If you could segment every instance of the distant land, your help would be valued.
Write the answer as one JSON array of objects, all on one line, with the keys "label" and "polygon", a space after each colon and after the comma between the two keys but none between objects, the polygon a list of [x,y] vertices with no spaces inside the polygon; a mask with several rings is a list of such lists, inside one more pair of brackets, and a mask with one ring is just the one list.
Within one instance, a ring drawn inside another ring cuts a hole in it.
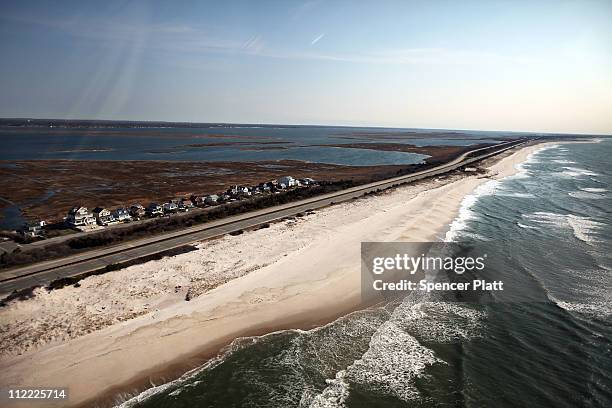
[{"label": "distant land", "polygon": [[[115,128],[193,128],[274,128],[281,129],[304,128],[342,128],[399,130],[444,132],[446,136],[450,134],[461,134],[466,132],[475,133],[495,133],[507,135],[515,135],[526,134],[538,136],[582,136],[587,134],[553,132],[555,133],[522,131],[456,129],[434,128],[393,127],[377,126],[357,126],[320,124],[316,125],[310,124],[283,124],[259,123],[200,122],[160,121],[146,121],[112,120],[37,118],[0,118],[0,127],[31,128],[44,127],[84,129]],[[589,134],[589,136],[612,136],[604,134]]]},{"label": "distant land", "polygon": [[347,126],[307,125],[260,124],[219,123],[178,122],[156,121],[135,121],[113,120],[86,120],[64,119],[46,119],[24,118],[5,118],[0,120],[0,126],[7,127],[52,127],[79,128],[161,128],[209,128],[220,127],[224,128],[231,127],[263,127],[286,128],[309,127],[349,127]]}]

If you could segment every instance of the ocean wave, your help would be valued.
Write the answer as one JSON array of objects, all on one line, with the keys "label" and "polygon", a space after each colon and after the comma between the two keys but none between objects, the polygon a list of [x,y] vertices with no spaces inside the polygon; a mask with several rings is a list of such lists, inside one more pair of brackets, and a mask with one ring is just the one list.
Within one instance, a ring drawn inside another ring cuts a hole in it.
[{"label": "ocean wave", "polygon": [[593,237],[593,233],[601,229],[604,225],[604,224],[593,220],[587,217],[582,217],[570,214],[567,218],[567,222],[572,229],[575,237],[582,241],[588,243],[592,243],[599,242],[601,241]]},{"label": "ocean wave", "polygon": [[502,197],[522,198],[535,198],[534,194],[529,193],[511,192],[501,192],[495,195]]},{"label": "ocean wave", "polygon": [[305,405],[303,399],[300,403],[300,407],[319,408],[337,408],[346,407],[345,403],[349,395],[349,390],[350,386],[346,379],[346,370],[342,370],[337,373],[335,378],[326,380],[327,387],[320,394],[316,395]]},{"label": "ocean wave", "polygon": [[553,159],[552,162],[560,164],[576,164],[576,162],[571,160],[561,159]]},{"label": "ocean wave", "polygon": [[365,387],[381,393],[394,396],[404,401],[408,401],[419,396],[419,393],[413,382],[415,378],[422,375],[426,367],[443,361],[437,358],[432,350],[420,344],[417,339],[403,330],[393,321],[387,321],[374,335],[371,340],[369,349],[363,356],[347,369],[346,376],[352,382],[357,383]]},{"label": "ocean wave", "polygon": [[606,198],[603,195],[595,193],[582,190],[582,191],[567,192],[569,196],[580,200],[589,200],[587,199],[595,200],[602,199]]},{"label": "ocean wave", "polygon": [[580,190],[587,192],[598,193],[603,193],[608,191],[607,189],[603,188],[581,188]]},{"label": "ocean wave", "polygon": [[522,228],[527,229],[535,229],[537,230],[538,228],[534,226],[531,226],[523,224],[519,222],[517,222],[517,225]]},{"label": "ocean wave", "polygon": [[345,369],[338,371],[333,379],[326,380],[327,386],[322,392],[314,397],[308,406],[312,408],[343,408],[349,395],[351,384],[357,384],[361,387],[383,395],[389,395],[404,401],[409,401],[421,397],[414,383],[415,378],[425,375],[426,368],[434,364],[447,364],[436,356],[432,350],[422,345],[420,341],[447,343],[474,338],[480,335],[486,313],[461,304],[444,302],[429,302],[412,303],[405,301],[395,308],[390,319],[379,327],[372,337],[367,351],[357,360]]},{"label": "ocean wave", "polygon": [[566,169],[560,173],[561,175],[569,177],[593,176],[597,176],[600,174],[585,169],[574,167],[568,166],[563,167],[563,169]]},{"label": "ocean wave", "polygon": [[571,313],[577,313],[589,316],[603,319],[607,319],[612,316],[612,301],[599,299],[600,300],[591,300],[588,302],[566,301],[561,300],[549,294],[548,293],[548,298],[558,306],[563,309]]},{"label": "ocean wave", "polygon": [[217,356],[208,361],[204,365],[186,373],[177,379],[161,385],[152,384],[152,387],[135,395],[121,395],[124,401],[116,405],[115,408],[130,408],[135,407],[139,404],[144,402],[155,395],[168,391],[176,387],[170,394],[177,395],[181,393],[181,386],[194,386],[198,382],[188,382],[200,373],[206,370],[212,369],[220,364],[229,356],[238,349],[244,346],[238,341],[243,339],[237,339],[228,346]]},{"label": "ocean wave", "polygon": [[[497,180],[491,180],[475,188],[473,193],[465,196],[460,205],[458,216],[451,223],[444,239],[445,242],[455,241],[460,236],[465,236],[469,234],[465,230],[467,227],[469,221],[474,219],[478,216],[472,209],[480,197],[493,194],[500,182]],[[473,233],[471,237],[475,237]]]},{"label": "ocean wave", "polygon": [[124,401],[114,407],[116,408],[130,408],[135,407],[156,395],[169,391],[169,395],[177,396],[182,392],[184,388],[197,386],[200,382],[194,380],[200,373],[213,369],[221,364],[237,351],[255,343],[266,337],[279,334],[284,331],[274,332],[262,336],[246,337],[237,338],[227,346],[215,357],[211,359],[201,366],[194,369],[184,374],[178,379],[159,385],[152,384],[152,387],[134,396],[126,395],[123,396]]},{"label": "ocean wave", "polygon": [[596,233],[606,225],[588,217],[571,214],[563,214],[548,212],[535,212],[531,214],[522,214],[523,218],[536,223],[541,224],[550,225],[558,227],[566,227],[571,229],[575,238],[587,243],[596,243],[600,241],[593,236]]},{"label": "ocean wave", "polygon": [[[321,372],[334,371],[336,360],[347,350],[354,351],[356,340],[375,332],[388,316],[388,312],[381,313],[379,309],[367,309],[350,313],[332,322],[308,330],[296,329],[281,330],[258,336],[236,338],[216,356],[201,366],[186,373],[176,380],[160,385],[156,385],[134,396],[124,395],[124,401],[114,408],[130,408],[135,407],[156,395],[166,393],[173,396],[179,396],[185,389],[197,386],[202,381],[196,380],[201,374],[214,369],[225,362],[236,353],[249,347],[277,336],[289,335],[293,334],[297,335],[281,353],[273,358],[273,363],[287,367],[298,367],[302,365],[307,365]],[[316,393],[306,387],[299,381],[290,386],[297,395],[303,394],[302,400],[308,405]],[[283,395],[269,395],[270,401],[286,398],[290,393],[285,389]],[[326,347],[312,347],[311,340],[316,344],[326,344]],[[337,347],[329,347],[332,343]],[[284,402],[277,405],[285,405]]]},{"label": "ocean wave", "polygon": [[522,162],[515,165],[515,169],[518,170],[515,174],[511,176],[511,178],[516,179],[520,179],[529,178],[531,175],[527,166],[536,163],[536,160],[534,158],[534,153],[532,153],[527,156],[526,160]]},{"label": "ocean wave", "polygon": [[564,309],[570,311],[579,312],[579,313],[592,315],[598,317],[604,318],[608,317],[612,315],[612,306],[607,303],[593,304],[589,303],[569,302],[565,302],[559,301],[557,304]]},{"label": "ocean wave", "polygon": [[402,329],[414,334],[421,341],[443,343],[452,343],[480,337],[486,315],[484,311],[470,307],[464,304],[445,302],[423,302],[412,306],[401,305],[393,312],[399,325]]},{"label": "ocean wave", "polygon": [[448,230],[445,235],[444,241],[448,242],[455,241],[460,237],[475,239],[484,239],[480,236],[466,231],[469,221],[478,217],[472,209],[480,197],[496,194],[502,196],[520,198],[535,198],[533,194],[528,193],[514,192],[506,190],[499,191],[499,187],[506,181],[510,179],[518,179],[531,177],[531,174],[527,166],[537,162],[537,156],[543,151],[559,147],[561,145],[553,144],[541,147],[527,156],[526,160],[514,166],[520,171],[514,175],[498,180],[491,180],[475,189],[473,193],[465,196],[461,203],[458,215],[451,223]]},{"label": "ocean wave", "polygon": [[554,149],[562,150],[566,148],[560,146],[562,146],[563,145],[556,143],[552,143],[550,144],[546,144],[538,148],[534,153],[536,154],[547,150]]},{"label": "ocean wave", "polygon": [[345,407],[344,403],[349,394],[350,384],[357,384],[378,394],[389,395],[404,401],[414,400],[419,397],[419,393],[414,384],[414,379],[422,375],[427,366],[444,362],[435,356],[433,351],[420,344],[417,339],[403,330],[393,321],[386,321],[372,336],[369,349],[357,360],[344,370],[337,372],[335,378],[327,381],[328,386],[314,398],[309,407],[313,408],[330,407]]},{"label": "ocean wave", "polygon": [[540,147],[527,155],[525,160],[514,167],[518,170],[518,173],[505,178],[508,179],[520,179],[527,178],[531,176],[528,166],[535,164],[541,163],[539,156],[544,152],[548,150],[553,149],[560,147],[560,144],[552,144],[546,145]]}]

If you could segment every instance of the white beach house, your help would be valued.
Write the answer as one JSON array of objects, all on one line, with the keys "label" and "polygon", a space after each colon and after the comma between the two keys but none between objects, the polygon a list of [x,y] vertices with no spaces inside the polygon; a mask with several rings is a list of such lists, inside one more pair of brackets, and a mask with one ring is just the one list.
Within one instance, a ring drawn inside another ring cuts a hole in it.
[{"label": "white beach house", "polygon": [[98,225],[105,226],[107,225],[115,222],[115,219],[110,210],[105,208],[100,207],[96,207],[93,211],[93,214],[98,224]]},{"label": "white beach house", "polygon": [[38,221],[34,222],[26,222],[20,230],[23,236],[32,238],[39,237],[43,237],[43,228],[47,223],[44,221]]},{"label": "white beach house", "polygon": [[85,207],[79,206],[71,209],[68,214],[66,218],[66,223],[70,225],[76,227],[81,226],[96,225],[96,220],[93,214]]},{"label": "white beach house", "polygon": [[291,176],[283,176],[277,180],[277,184],[283,188],[287,188],[296,186],[297,184],[296,180]]}]

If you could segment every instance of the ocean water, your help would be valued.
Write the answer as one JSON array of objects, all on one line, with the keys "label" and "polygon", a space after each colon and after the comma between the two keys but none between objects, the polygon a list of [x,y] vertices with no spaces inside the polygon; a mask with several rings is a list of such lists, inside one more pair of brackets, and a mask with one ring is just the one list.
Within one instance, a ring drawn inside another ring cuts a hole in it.
[{"label": "ocean water", "polygon": [[540,150],[521,166],[521,173],[498,182],[488,182],[464,200],[460,214],[446,238],[485,247],[490,259],[488,278],[503,279],[505,284],[532,294],[529,300],[476,304],[442,301],[415,293],[387,305],[353,313],[311,331],[292,330],[236,340],[216,358],[178,380],[151,389],[123,403],[122,407],[516,407],[612,407],[612,197],[610,191],[612,180],[612,139],[595,143],[554,145]]}]

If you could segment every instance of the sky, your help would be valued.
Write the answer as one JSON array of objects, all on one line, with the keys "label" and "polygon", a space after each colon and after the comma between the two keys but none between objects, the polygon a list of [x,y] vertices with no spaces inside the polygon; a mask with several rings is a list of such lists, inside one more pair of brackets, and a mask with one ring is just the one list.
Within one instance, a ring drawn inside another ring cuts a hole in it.
[{"label": "sky", "polygon": [[501,1],[359,1],[119,1],[1,1],[0,6],[0,117],[13,117],[338,125],[611,134],[612,124],[612,1],[517,0]]}]

